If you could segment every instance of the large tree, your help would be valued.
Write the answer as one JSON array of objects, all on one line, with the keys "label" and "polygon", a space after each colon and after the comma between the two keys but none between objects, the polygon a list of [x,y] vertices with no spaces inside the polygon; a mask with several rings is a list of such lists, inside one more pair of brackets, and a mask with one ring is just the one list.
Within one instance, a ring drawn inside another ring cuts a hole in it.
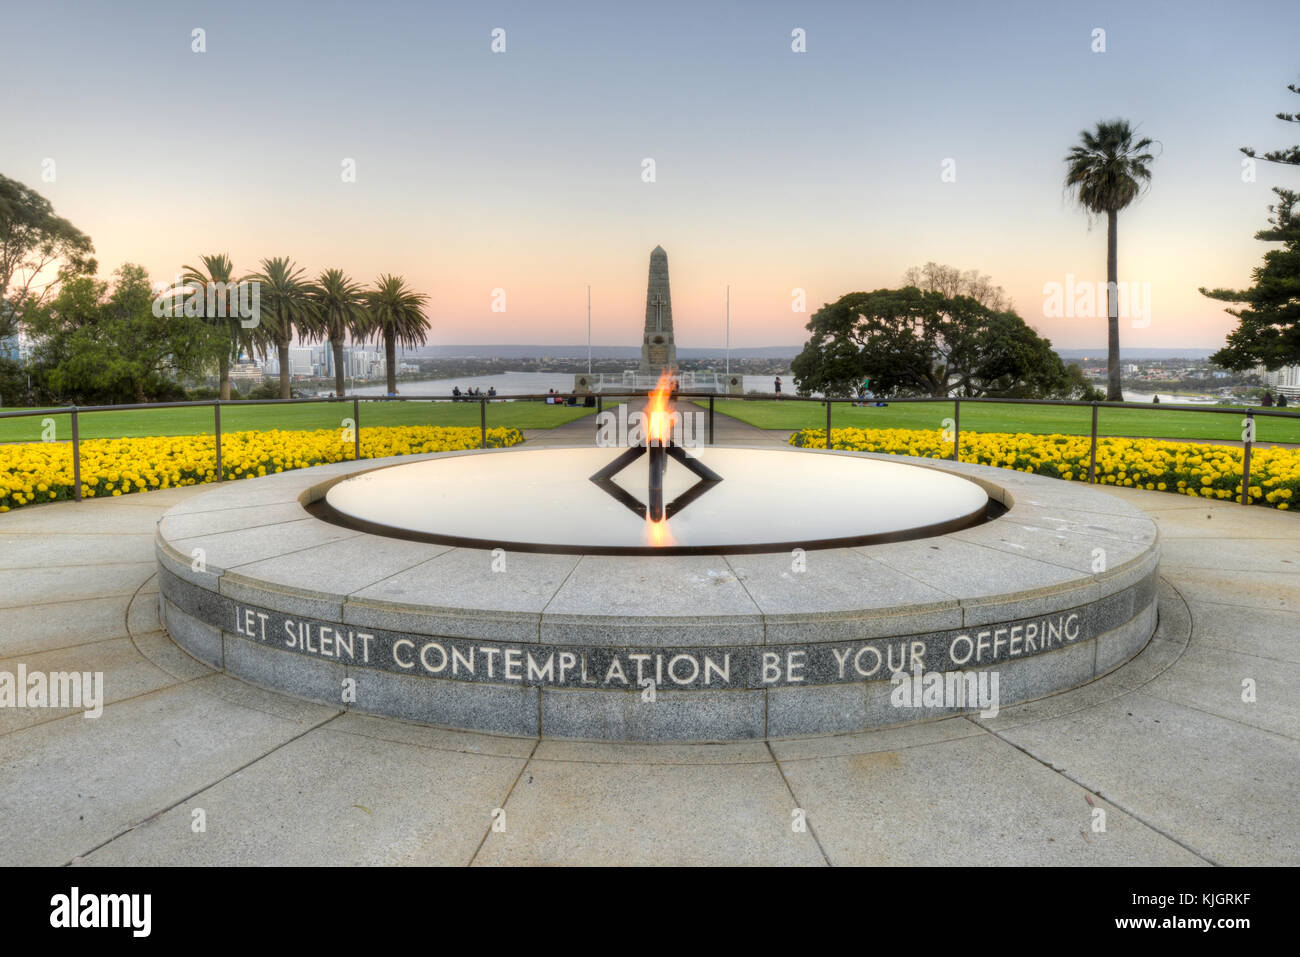
[{"label": "large tree", "polygon": [[225,354],[227,346],[220,328],[207,324],[184,324],[166,315],[156,316],[153,307],[154,293],[144,268],[128,263],[117,270],[113,284],[89,276],[73,277],[64,283],[55,298],[28,312],[28,326],[35,338],[34,362],[50,392],[64,400],[85,403],[141,402],[177,397],[176,378],[196,376],[209,366],[215,354]]},{"label": "large tree", "polygon": [[67,220],[57,216],[48,200],[22,183],[0,175],[0,339],[13,335],[28,310],[36,308],[53,296],[61,284],[70,277],[96,273],[92,241]]},{"label": "large tree", "polygon": [[396,394],[396,345],[411,348],[427,341],[428,325],[423,309],[429,296],[409,289],[401,277],[384,275],[378,278],[375,288],[366,294],[367,314],[363,332],[384,342],[388,394]]},{"label": "large tree", "polygon": [[[183,281],[198,290],[201,298],[203,318],[217,329],[227,347],[218,355],[219,398],[228,401],[231,397],[230,369],[233,361],[237,361],[242,352],[247,351],[252,354],[259,337],[253,328],[244,327],[237,309],[229,309],[228,296],[239,279],[236,275],[232,260],[226,253],[201,255],[200,266],[184,266]],[[212,315],[208,315],[209,305],[213,306]]]},{"label": "large tree", "polygon": [[1118,213],[1132,203],[1151,180],[1150,165],[1155,158],[1149,151],[1153,141],[1145,137],[1135,141],[1134,132],[1127,120],[1100,121],[1093,131],[1081,131],[1080,144],[1073,147],[1065,160],[1067,167],[1065,186],[1074,192],[1077,202],[1091,215],[1105,215],[1107,220],[1108,341],[1108,401],[1123,401],[1119,345],[1117,223]]},{"label": "large tree", "polygon": [[964,295],[973,298],[991,310],[1000,311],[1012,309],[1012,304],[1004,289],[994,284],[992,277],[985,275],[974,269],[963,271],[955,267],[939,264],[932,261],[921,267],[908,268],[903,277],[903,286],[914,286],[924,291],[939,292],[949,298]]},{"label": "large tree", "polygon": [[[1228,335],[1226,347],[1212,355],[1212,361],[1225,368],[1245,370],[1261,364],[1270,369],[1300,362],[1300,215],[1297,211],[1300,194],[1293,190],[1274,187],[1277,201],[1270,207],[1269,227],[1255,233],[1256,240],[1282,244],[1282,248],[1266,251],[1262,265],[1252,270],[1253,286],[1246,290],[1200,289],[1205,296],[1242,306],[1225,310],[1239,319],[1239,327]],[[1254,148],[1244,147],[1240,150],[1248,156],[1287,166],[1300,166],[1300,144],[1289,148],[1270,151],[1258,158]],[[1300,123],[1300,114],[1278,113],[1275,117],[1286,122]],[[1286,89],[1300,96],[1300,87],[1292,83]]]},{"label": "large tree", "polygon": [[813,335],[791,365],[799,393],[821,392],[832,396],[851,395],[865,377],[871,380],[871,391],[879,396],[1041,397],[1067,395],[1071,387],[1064,365],[1049,344],[1011,310],[994,310],[967,295],[952,295],[910,287],[851,293],[815,312],[807,327]]},{"label": "large tree", "polygon": [[357,338],[365,326],[365,292],[361,286],[348,278],[342,270],[333,268],[323,271],[311,288],[311,295],[317,306],[319,322],[315,336],[328,340],[332,351],[336,383],[335,395],[342,396],[346,391],[346,371],[344,367],[344,346],[349,336]]},{"label": "large tree", "polygon": [[319,311],[302,270],[285,256],[261,260],[261,269],[249,279],[261,284],[260,298],[261,318],[259,330],[277,349],[279,361],[279,398],[291,398],[290,349],[295,337],[310,337],[317,334],[319,326]]}]

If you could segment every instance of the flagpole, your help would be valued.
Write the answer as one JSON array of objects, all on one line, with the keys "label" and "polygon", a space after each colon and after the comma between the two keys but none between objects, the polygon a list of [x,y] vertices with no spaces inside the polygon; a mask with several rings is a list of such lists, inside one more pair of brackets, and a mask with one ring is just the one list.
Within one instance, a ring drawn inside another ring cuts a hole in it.
[{"label": "flagpole", "polygon": [[589,284],[587,287],[587,333],[588,355],[588,374],[591,375],[592,371],[591,321],[591,288]]},{"label": "flagpole", "polygon": [[726,337],[725,344],[726,366],[726,375],[729,375],[730,328],[730,285],[727,286],[726,309]]}]

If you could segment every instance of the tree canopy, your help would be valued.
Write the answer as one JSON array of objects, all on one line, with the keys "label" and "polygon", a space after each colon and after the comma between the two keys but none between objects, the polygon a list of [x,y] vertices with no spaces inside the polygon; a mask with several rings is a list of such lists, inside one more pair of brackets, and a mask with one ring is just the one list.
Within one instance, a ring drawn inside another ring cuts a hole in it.
[{"label": "tree canopy", "polygon": [[28,315],[37,340],[34,358],[50,394],[81,404],[149,401],[172,397],[178,392],[174,379],[184,376],[198,376],[226,347],[220,329],[208,323],[166,316],[156,317],[152,308],[154,296],[147,273],[141,266],[126,264],[116,271],[113,285],[88,275],[68,279],[53,299]]},{"label": "tree canopy", "polygon": [[402,277],[387,274],[378,277],[375,288],[365,293],[366,315],[359,329],[363,337],[371,336],[384,342],[387,386],[389,394],[396,393],[396,348],[399,344],[408,349],[425,343],[428,333],[428,323],[423,311],[429,296],[410,290]]},{"label": "tree canopy", "polygon": [[867,377],[876,396],[1044,397],[1069,395],[1073,387],[1065,367],[1050,345],[1012,311],[994,309],[965,294],[951,295],[910,285],[903,288],[850,293],[814,313],[807,327],[813,335],[791,365],[799,393],[821,392],[832,396],[851,395]]},{"label": "tree canopy", "polygon": [[1150,165],[1156,157],[1149,152],[1154,140],[1144,137],[1135,141],[1135,132],[1126,119],[1099,121],[1093,131],[1081,130],[1079,144],[1072,147],[1066,158],[1067,170],[1065,186],[1074,193],[1078,203],[1091,214],[1098,215],[1121,211],[1134,201],[1151,179]]},{"label": "tree canopy", "polygon": [[290,350],[295,337],[311,335],[317,328],[318,314],[309,283],[303,271],[289,257],[273,257],[261,260],[261,269],[250,278],[261,284],[261,324],[258,331],[262,337],[276,346],[279,359],[279,386],[276,397],[289,398],[291,394]]},{"label": "tree canopy", "polygon": [[34,190],[17,181],[0,174],[0,338],[14,334],[27,311],[46,302],[63,281],[73,276],[94,273],[96,268],[91,240],[67,220],[56,215],[50,202]]},{"label": "tree canopy", "polygon": [[1126,119],[1097,122],[1095,131],[1081,130],[1079,144],[1073,147],[1065,159],[1067,167],[1065,186],[1091,217],[1105,215],[1107,222],[1107,304],[1108,370],[1107,398],[1113,401],[1123,401],[1120,361],[1118,283],[1118,213],[1134,201],[1151,179],[1150,165],[1155,157],[1149,150],[1154,141],[1145,137],[1135,141],[1135,132]]},{"label": "tree canopy", "polygon": [[[1200,288],[1202,295],[1239,306],[1225,311],[1239,319],[1239,327],[1228,335],[1226,346],[1211,357],[1216,364],[1234,370],[1246,370],[1261,364],[1270,369],[1300,362],[1300,216],[1297,212],[1300,194],[1293,190],[1275,187],[1276,202],[1269,206],[1269,226],[1255,233],[1256,240],[1282,244],[1282,248],[1268,250],[1263,257],[1263,264],[1252,270],[1253,286],[1243,290]],[[1269,151],[1259,158],[1281,165],[1300,166],[1300,144],[1286,149]],[[1286,122],[1300,123],[1300,114],[1278,113],[1275,117]],[[1252,147],[1243,147],[1240,151],[1253,159],[1257,154]],[[1292,83],[1286,89],[1300,96],[1300,87]]]}]

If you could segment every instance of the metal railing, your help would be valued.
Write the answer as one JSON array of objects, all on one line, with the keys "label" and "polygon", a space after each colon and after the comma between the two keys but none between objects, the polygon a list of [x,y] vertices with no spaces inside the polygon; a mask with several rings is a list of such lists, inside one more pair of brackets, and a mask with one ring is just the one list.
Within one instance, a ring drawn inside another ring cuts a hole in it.
[{"label": "metal railing", "polygon": [[[953,461],[960,461],[960,410],[962,402],[997,405],[1014,404],[1087,408],[1091,409],[1091,424],[1088,481],[1095,484],[1099,410],[1105,408],[1180,413],[1187,412],[1244,416],[1242,433],[1243,463],[1240,504],[1250,506],[1250,468],[1252,447],[1255,442],[1255,416],[1300,420],[1300,413],[1265,408],[1212,406],[1173,406],[1169,404],[1045,399],[933,397],[904,398],[872,399],[850,398],[838,399],[828,398],[803,400],[825,402],[827,409],[826,448],[831,449],[831,411],[834,404],[847,402],[857,405],[879,401],[886,403],[951,403],[954,407],[954,444]],[[800,397],[779,397],[779,401],[789,401]]]},{"label": "metal railing", "polygon": [[[529,394],[525,395],[449,397],[445,395],[347,396],[244,400],[210,400],[91,406],[73,406],[0,411],[0,419],[70,415],[75,500],[82,500],[79,415],[91,413],[203,407],[212,407],[215,445],[215,481],[223,482],[221,409],[268,405],[299,405],[320,403],[351,404],[353,416],[353,459],[361,459],[361,402],[390,403],[394,402],[479,403],[480,448],[487,448],[487,410],[489,403],[532,402],[546,401],[584,407],[592,398],[597,416],[602,412],[606,398],[646,398],[646,390],[617,392]],[[1053,406],[1091,409],[1091,427],[1088,481],[1095,484],[1099,413],[1101,409],[1145,410],[1172,413],[1220,414],[1243,416],[1241,505],[1250,505],[1250,472],[1252,447],[1255,443],[1255,418],[1260,417],[1300,420],[1300,412],[1257,407],[1177,406],[1166,403],[1092,402],[1075,400],[941,397],[866,398],[810,397],[794,395],[754,394],[719,396],[716,392],[674,392],[674,399],[708,400],[708,444],[714,444],[715,399],[721,398],[739,401],[778,401],[784,403],[818,403],[826,406],[826,449],[832,448],[833,409],[836,405],[893,404],[951,404],[953,408],[953,461],[959,461],[961,440],[960,413],[962,404]]]},{"label": "metal railing", "polygon": [[[659,373],[650,374],[629,370],[615,373],[605,372],[578,374],[581,378],[589,378],[591,391],[611,395],[623,394],[620,390],[650,391],[658,385]],[[675,376],[679,391],[698,392],[727,393],[729,379],[744,380],[740,374],[731,375],[721,372],[702,370],[680,370]]]}]

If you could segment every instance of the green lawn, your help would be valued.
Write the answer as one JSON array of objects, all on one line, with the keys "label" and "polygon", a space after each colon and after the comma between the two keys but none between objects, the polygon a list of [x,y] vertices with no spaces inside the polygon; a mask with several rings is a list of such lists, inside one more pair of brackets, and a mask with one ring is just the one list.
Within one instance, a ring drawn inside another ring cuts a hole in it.
[{"label": "green lawn", "polygon": [[[1243,414],[1103,408],[1099,412],[1098,433],[1104,435],[1137,437],[1241,440]],[[1032,406],[1009,404],[964,403],[961,410],[961,430],[984,432],[1090,434],[1091,409],[1082,407]],[[831,427],[940,429],[942,420],[953,415],[953,406],[946,403],[894,403],[882,408],[835,404]],[[821,403],[762,400],[719,400],[715,402],[715,410],[764,429],[825,428],[826,410]],[[1256,441],[1300,443],[1300,418],[1292,420],[1257,418]]]},{"label": "green lawn", "polygon": [[[213,409],[209,406],[168,409],[149,409],[79,414],[79,434],[84,439],[203,434],[212,434],[214,421]],[[341,419],[353,417],[352,401],[290,405],[255,405],[223,404],[221,408],[222,432],[277,429],[308,430],[339,427]],[[360,427],[422,425],[478,427],[480,423],[480,403],[380,402],[363,400],[360,405]],[[549,429],[596,411],[592,408],[548,405],[542,402],[498,402],[488,404],[487,419],[488,428]],[[42,416],[0,419],[0,441],[34,441],[42,438]],[[55,437],[63,441],[71,436],[70,416],[64,413],[48,416],[55,421]]]},{"label": "green lawn", "polygon": [[[1241,439],[1241,415],[1204,412],[1102,409],[1099,416],[1099,434],[1108,435],[1201,439]],[[962,431],[1086,434],[1091,430],[1089,408],[966,403],[961,410]],[[80,414],[79,428],[82,438],[210,434],[214,425],[211,406]],[[292,405],[222,405],[222,431],[336,428],[353,413],[351,401]],[[361,426],[406,425],[479,426],[479,403],[361,402]],[[884,408],[835,405],[833,427],[940,429],[942,419],[952,416],[952,405],[944,403],[892,403]],[[782,401],[718,399],[715,410],[762,428],[788,430],[825,427],[825,407],[818,403]],[[523,429],[547,429],[595,412],[594,408],[550,406],[540,402],[497,402],[488,405],[488,427],[508,426]],[[1300,420],[1257,419],[1257,441],[1300,443]],[[0,420],[0,441],[36,441],[42,437],[42,416]],[[54,414],[57,440],[70,438],[70,416]]]}]

